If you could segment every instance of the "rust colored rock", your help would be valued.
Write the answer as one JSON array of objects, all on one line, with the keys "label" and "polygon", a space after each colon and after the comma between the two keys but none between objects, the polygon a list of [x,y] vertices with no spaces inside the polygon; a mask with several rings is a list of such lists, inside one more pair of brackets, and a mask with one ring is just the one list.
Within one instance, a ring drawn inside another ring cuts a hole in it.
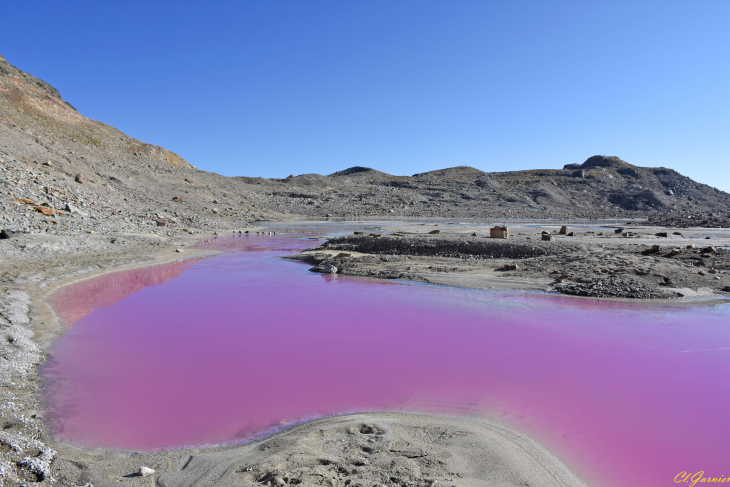
[{"label": "rust colored rock", "polygon": [[518,265],[514,264],[505,264],[503,267],[504,270],[507,271],[517,270],[518,269]]},{"label": "rust colored rock", "polygon": [[490,229],[490,238],[501,238],[506,239],[509,235],[509,231],[507,226],[498,226],[500,225],[493,227]]},{"label": "rust colored rock", "polygon": [[563,227],[562,225],[559,231],[559,234],[562,235],[567,235],[568,233],[568,227],[564,225]]},{"label": "rust colored rock", "polygon": [[178,202],[184,202],[184,199],[178,196],[176,196],[172,198],[173,201]]},{"label": "rust colored rock", "polygon": [[437,230],[433,230],[429,232],[427,233],[429,234],[440,234],[440,230],[436,229]]},{"label": "rust colored rock", "polygon": [[334,256],[334,259],[342,258],[347,257],[351,257],[351,254],[349,253],[338,253],[338,254]]},{"label": "rust colored rock", "polygon": [[364,235],[364,232],[360,232],[356,231],[355,233],[354,231],[354,235]]},{"label": "rust colored rock", "polygon": [[55,214],[54,213],[53,209],[47,207],[39,206],[35,206],[35,211],[44,215],[48,216],[52,216]]},{"label": "rust colored rock", "polygon": [[35,203],[31,200],[27,198],[18,198],[14,200],[14,202],[32,205],[35,205]]}]

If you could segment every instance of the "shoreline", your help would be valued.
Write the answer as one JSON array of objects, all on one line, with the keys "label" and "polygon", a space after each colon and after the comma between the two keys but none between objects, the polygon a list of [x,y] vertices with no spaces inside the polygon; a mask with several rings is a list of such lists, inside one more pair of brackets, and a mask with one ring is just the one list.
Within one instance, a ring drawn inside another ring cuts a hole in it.
[{"label": "shoreline", "polygon": [[[114,485],[144,464],[158,465],[158,472],[181,470],[195,458],[207,455],[237,455],[242,451],[267,442],[277,442],[279,437],[287,437],[324,423],[340,424],[343,417],[351,416],[367,420],[385,415],[406,415],[430,426],[459,423],[470,419],[447,416],[420,415],[412,413],[356,413],[309,420],[247,443],[230,446],[187,448],[129,455],[137,452],[121,451],[103,452],[99,449],[91,450],[53,442],[42,414],[40,391],[42,384],[37,372],[39,366],[46,360],[48,347],[63,333],[63,325],[46,300],[63,287],[106,274],[200,257],[215,256],[218,252],[207,249],[189,249],[191,245],[214,235],[183,237],[185,244],[185,254],[178,254],[174,249],[180,247],[180,240],[167,239],[163,245],[135,246],[105,261],[101,258],[97,269],[80,268],[66,276],[53,266],[40,266],[45,268],[41,273],[46,279],[22,281],[13,286],[15,292],[24,293],[27,298],[26,327],[33,335],[32,342],[37,344],[37,360],[20,379],[22,387],[16,389],[22,393],[14,403],[26,406],[13,412],[15,417],[24,416],[33,420],[30,434],[12,430],[3,433],[3,440],[6,444],[13,441],[22,450],[37,449],[39,461],[16,464],[25,468],[25,480],[34,480],[27,475],[34,475],[36,481],[45,482],[55,477],[56,485],[83,485],[94,480],[96,486],[106,485],[104,478],[115,478]],[[541,291],[533,281],[526,279],[524,289],[517,288],[511,278],[496,282],[504,286],[501,291]],[[682,303],[678,300],[619,300],[623,301],[661,303]],[[74,260],[73,254],[50,256],[51,261]],[[449,283],[447,273],[439,273],[443,280],[429,283],[436,285],[456,285]],[[464,279],[452,281],[459,287],[470,287],[474,289],[490,289],[494,288],[464,286]],[[129,481],[128,485],[140,485],[142,478],[126,477]],[[569,483],[558,483],[554,485],[585,485],[576,478]],[[182,464],[174,460],[186,455],[190,457]],[[3,410],[3,418],[7,420],[12,416],[9,411]],[[566,466],[547,453],[552,460],[567,470]],[[9,401],[7,387],[4,386],[5,402]],[[20,327],[23,323],[14,323],[10,320],[11,325]],[[194,476],[192,470],[187,470],[186,475]],[[464,482],[453,485],[471,485]],[[504,428],[516,435],[521,434]],[[249,231],[257,231],[253,226]],[[524,438],[542,448],[528,438]]]},{"label": "shoreline", "polygon": [[[164,472],[161,463],[171,466],[182,455],[187,455],[186,465],[199,456],[213,455],[230,462],[230,457],[242,455],[242,450],[251,450],[262,444],[278,442],[281,437],[291,437],[316,427],[333,427],[344,422],[372,422],[384,418],[404,418],[420,427],[432,427],[439,428],[456,425],[462,427],[478,420],[446,416],[421,415],[414,413],[354,413],[307,420],[266,436],[243,444],[213,447],[185,448],[144,453],[121,450],[81,448],[73,445],[53,442],[42,415],[34,413],[34,418],[38,420],[35,438],[28,438],[23,447],[37,446],[44,461],[25,467],[35,479],[27,478],[42,483],[54,479],[56,485],[85,485],[94,481],[94,485],[106,485],[102,478],[117,477],[113,484],[119,485],[119,480],[127,478],[130,485],[140,485],[141,477],[129,477],[141,464],[156,466],[159,472]],[[147,253],[135,262],[109,266],[55,279],[22,284],[28,298],[30,322],[42,325],[33,327],[36,341],[42,346],[38,360],[27,378],[36,386],[25,391],[32,397],[33,410],[42,411],[41,385],[37,370],[46,359],[49,347],[62,335],[65,327],[47,300],[63,287],[108,274],[202,257],[214,256],[220,252],[204,249],[186,249],[190,254],[183,257],[176,253],[174,245],[160,251]],[[499,431],[514,448],[526,451],[519,462],[537,463],[543,466],[544,472],[533,466],[529,473],[544,485],[584,485],[558,460],[537,443],[521,434],[484,419],[480,427]],[[157,479],[157,485],[169,485],[160,480],[166,475],[183,475],[186,479],[200,473],[188,467],[184,473],[164,474]],[[201,242],[200,236],[187,238],[188,242]],[[23,435],[16,437],[16,446],[21,446]],[[395,429],[401,428],[404,420],[395,422]],[[55,277],[52,273],[44,273],[47,278]],[[398,433],[395,441],[400,441],[402,433]],[[556,472],[561,472],[559,477],[551,479]],[[481,433],[477,439],[487,441]],[[202,485],[196,480],[190,485]],[[452,485],[470,485],[457,482]],[[526,472],[511,472],[516,475]],[[182,485],[175,481],[172,485]]]},{"label": "shoreline", "polygon": [[684,230],[684,234],[674,238],[658,237],[659,227],[642,227],[618,234],[614,226],[596,232],[590,226],[570,227],[568,236],[559,234],[555,225],[512,227],[515,234],[506,239],[489,238],[484,226],[460,226],[454,229],[438,224],[396,226],[374,232],[370,231],[334,237],[315,247],[286,257],[311,263],[313,271],[353,276],[395,279],[475,289],[536,291],[590,298],[653,302],[691,298],[730,297],[730,231],[715,230],[711,240],[704,239],[705,230]]}]

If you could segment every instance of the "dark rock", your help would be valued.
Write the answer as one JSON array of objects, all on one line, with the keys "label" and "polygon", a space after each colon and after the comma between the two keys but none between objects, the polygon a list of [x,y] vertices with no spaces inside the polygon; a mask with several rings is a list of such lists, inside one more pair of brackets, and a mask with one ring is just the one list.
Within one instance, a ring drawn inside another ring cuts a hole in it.
[{"label": "dark rock", "polygon": [[80,174],[76,174],[74,181],[82,185],[85,181],[85,179],[82,174],[78,173]]},{"label": "dark rock", "polygon": [[19,235],[19,232],[9,229],[4,229],[0,231],[0,239],[6,239],[15,237]]}]

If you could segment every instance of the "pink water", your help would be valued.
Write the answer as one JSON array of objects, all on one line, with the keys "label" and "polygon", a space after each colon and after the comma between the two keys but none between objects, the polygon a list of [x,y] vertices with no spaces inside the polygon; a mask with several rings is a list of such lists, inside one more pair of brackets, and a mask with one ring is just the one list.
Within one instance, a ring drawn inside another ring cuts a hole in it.
[{"label": "pink water", "polygon": [[678,472],[704,470],[707,476],[730,475],[730,306],[640,305],[521,293],[498,293],[341,277],[333,278],[308,272],[305,264],[275,258],[313,245],[311,241],[277,237],[244,237],[217,244],[235,252],[194,262],[170,264],[116,273],[64,288],[52,298],[52,304],[70,327],[52,350],[52,358],[44,369],[49,413],[57,440],[84,445],[150,450],[171,447],[236,442],[301,419],[352,411],[402,410],[435,413],[484,415],[529,435],[548,448],[592,486],[669,486]]}]

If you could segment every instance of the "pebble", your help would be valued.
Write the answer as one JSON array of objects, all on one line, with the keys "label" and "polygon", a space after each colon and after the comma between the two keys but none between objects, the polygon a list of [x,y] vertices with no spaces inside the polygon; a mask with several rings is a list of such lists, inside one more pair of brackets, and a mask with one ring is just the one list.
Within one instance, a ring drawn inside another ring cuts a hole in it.
[{"label": "pebble", "polygon": [[139,475],[143,477],[147,477],[153,475],[156,471],[148,467],[142,466],[139,470]]}]

